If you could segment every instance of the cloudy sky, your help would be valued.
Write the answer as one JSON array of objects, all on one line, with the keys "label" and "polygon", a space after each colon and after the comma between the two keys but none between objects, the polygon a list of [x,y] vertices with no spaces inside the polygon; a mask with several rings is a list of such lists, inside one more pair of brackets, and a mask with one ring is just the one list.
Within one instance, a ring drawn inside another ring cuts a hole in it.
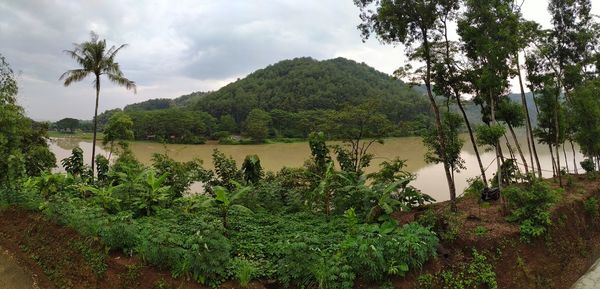
[{"label": "cloudy sky", "polygon": [[[406,61],[401,47],[383,46],[373,39],[363,43],[356,27],[359,23],[358,10],[351,0],[233,0],[224,1],[188,0],[169,1],[111,0],[62,1],[56,0],[1,0],[0,5],[0,54],[4,55],[17,74],[20,87],[19,100],[30,117],[39,120],[56,120],[66,117],[90,119],[93,114],[93,92],[90,78],[65,89],[58,78],[65,70],[76,68],[75,63],[62,50],[73,48],[71,44],[88,40],[90,30],[95,31],[110,44],[129,43],[128,47],[120,52],[118,60],[125,75],[138,83],[138,93],[134,94],[104,81],[101,92],[100,111],[152,98],[165,97],[170,98],[196,91],[214,90],[257,69],[284,59],[307,56],[322,60],[340,56],[366,63],[383,72],[391,73]],[[548,25],[545,0],[526,0],[523,11],[526,18]],[[595,5],[594,12],[599,15],[599,5]]]}]

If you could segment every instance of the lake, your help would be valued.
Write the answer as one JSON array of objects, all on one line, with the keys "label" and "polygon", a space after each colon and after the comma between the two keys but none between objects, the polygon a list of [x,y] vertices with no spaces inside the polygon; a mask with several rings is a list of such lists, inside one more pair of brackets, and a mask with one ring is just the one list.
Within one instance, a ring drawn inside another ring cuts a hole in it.
[{"label": "lake", "polygon": [[[203,159],[206,169],[212,169],[212,152],[216,148],[235,159],[240,167],[246,155],[253,154],[258,155],[265,170],[276,171],[284,167],[297,167],[302,166],[305,160],[309,158],[310,152],[307,142],[248,145],[222,145],[215,143],[199,145],[163,144],[148,142],[132,142],[131,147],[136,157],[145,164],[150,164],[152,153],[166,153],[177,161],[186,161],[196,158]],[[420,137],[387,138],[383,144],[374,144],[371,151],[375,156],[367,172],[377,171],[382,161],[391,160],[397,157],[406,160],[406,169],[416,175],[416,179],[412,184],[417,188],[433,197],[438,201],[449,200],[449,195],[444,171],[442,164],[427,164],[424,160],[425,149]],[[476,157],[467,134],[461,135],[465,142],[461,155],[465,162],[466,169],[455,175],[457,194],[461,194],[467,186],[467,180],[480,174]],[[74,147],[78,146],[83,149],[86,163],[90,163],[91,141],[74,138],[52,138],[50,142],[50,148],[55,153],[58,160],[68,157]],[[552,166],[548,146],[537,144],[537,148],[544,177],[552,177]],[[489,179],[496,170],[495,155],[493,151],[485,152],[481,147],[483,166],[488,167],[486,174]],[[520,143],[528,161],[530,161],[524,132],[520,132]],[[573,160],[571,146],[567,144],[566,149],[569,168],[573,171]],[[576,144],[576,162],[579,168],[579,173],[583,172],[579,164],[583,159]],[[107,150],[98,145],[97,152],[108,156]],[[511,141],[518,162],[521,162],[515,147]],[[564,158],[561,150],[561,163],[564,168]],[[504,153],[508,156],[508,151],[504,143]],[[56,170],[61,171],[62,167]]]}]

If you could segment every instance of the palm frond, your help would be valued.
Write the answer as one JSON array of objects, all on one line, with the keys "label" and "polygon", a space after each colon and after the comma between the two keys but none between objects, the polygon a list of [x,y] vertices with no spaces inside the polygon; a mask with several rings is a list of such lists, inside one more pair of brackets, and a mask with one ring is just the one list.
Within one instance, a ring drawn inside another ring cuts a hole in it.
[{"label": "palm frond", "polygon": [[75,70],[70,70],[62,74],[59,80],[64,80],[64,86],[69,86],[71,83],[81,81],[91,73],[91,71],[84,69],[73,69]]},{"label": "palm frond", "polygon": [[124,87],[128,90],[133,90],[134,93],[137,93],[137,88],[135,82],[130,80],[126,78],[120,73],[108,73],[106,74],[110,81],[116,84]]},{"label": "palm frond", "polygon": [[83,67],[85,67],[86,61],[85,57],[82,55],[81,54],[81,50],[78,48],[73,49],[75,50],[64,50],[63,52],[65,53],[75,60],[77,63]]},{"label": "palm frond", "polygon": [[117,46],[112,46],[106,53],[107,57],[105,57],[111,61],[109,62],[114,62],[114,59],[117,53],[123,48],[127,47],[129,45],[127,44],[123,44],[118,47],[119,48],[114,48]]}]

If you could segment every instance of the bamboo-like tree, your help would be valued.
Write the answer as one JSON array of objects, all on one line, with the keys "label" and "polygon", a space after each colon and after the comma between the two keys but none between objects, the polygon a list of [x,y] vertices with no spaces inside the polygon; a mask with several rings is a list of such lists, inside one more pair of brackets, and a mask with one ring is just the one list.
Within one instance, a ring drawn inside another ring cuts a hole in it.
[{"label": "bamboo-like tree", "polygon": [[526,137],[531,163],[532,175],[535,175],[535,168],[537,168],[537,174],[540,179],[542,176],[542,171],[537,151],[536,142],[533,132],[533,127],[525,92],[523,78],[521,72],[520,57],[519,53],[521,51],[525,52],[525,49],[530,46],[533,39],[535,39],[537,32],[541,30],[540,25],[534,21],[528,21],[522,18],[521,7],[514,1],[512,7],[513,7],[513,11],[519,18],[519,30],[517,36],[518,37],[517,44],[519,44],[518,50],[514,52],[514,62],[516,73],[518,77],[522,105],[525,112],[525,119]]},{"label": "bamboo-like tree", "polygon": [[135,83],[124,76],[121,70],[119,63],[114,60],[118,52],[128,45],[112,46],[107,49],[106,39],[100,40],[98,35],[92,31],[90,40],[74,45],[74,50],[65,50],[65,52],[75,60],[81,68],[70,70],[61,75],[60,80],[64,80],[64,86],[68,86],[75,82],[79,82],[89,76],[94,76],[93,85],[96,91],[96,95],[93,131],[92,159],[91,164],[92,170],[94,170],[94,164],[97,133],[97,119],[99,99],[101,83],[101,76],[104,75],[112,82],[129,90],[133,90],[136,94],[136,87]]},{"label": "bamboo-like tree", "polygon": [[[448,184],[452,209],[456,211],[456,190],[450,162],[447,158],[447,148],[445,132],[443,128],[441,115],[432,90],[433,82],[432,70],[435,62],[432,46],[441,36],[443,27],[440,20],[448,6],[445,0],[421,1],[417,0],[382,1],[369,0],[354,0],[354,2],[361,10],[360,18],[364,21],[359,26],[364,38],[369,37],[371,33],[375,34],[382,43],[393,44],[401,43],[407,47],[407,54],[411,59],[420,61],[426,65],[417,71],[419,82],[424,84],[435,119],[435,125],[438,136],[440,157],[444,167],[446,178]],[[458,5],[453,5],[451,9],[458,9]]]},{"label": "bamboo-like tree", "polygon": [[449,40],[449,33],[448,29],[450,22],[456,20],[458,7],[460,0],[447,0],[442,3],[440,22],[442,26],[442,40],[435,48],[438,60],[433,68],[435,77],[434,78],[435,84],[434,91],[438,94],[442,95],[447,98],[448,104],[453,97],[461,113],[476,156],[481,174],[481,178],[484,183],[485,187],[488,187],[487,179],[471,123],[464,107],[461,93],[468,91],[468,85],[467,78],[464,74],[465,68],[465,64],[460,62],[464,55],[460,54],[460,47],[459,43]]},{"label": "bamboo-like tree", "polygon": [[[512,12],[510,0],[492,0],[488,1],[466,0],[466,12],[460,18],[458,22],[458,32],[463,42],[463,49],[471,64],[470,75],[472,93],[475,95],[475,102],[481,105],[484,122],[493,125],[497,125],[496,114],[497,106],[501,99],[506,96],[509,86],[509,78],[513,73],[510,62],[512,54],[517,50],[516,39],[515,35],[518,30],[518,17]],[[501,159],[503,159],[500,144],[495,144],[496,154],[498,184],[502,184],[501,179]]]}]

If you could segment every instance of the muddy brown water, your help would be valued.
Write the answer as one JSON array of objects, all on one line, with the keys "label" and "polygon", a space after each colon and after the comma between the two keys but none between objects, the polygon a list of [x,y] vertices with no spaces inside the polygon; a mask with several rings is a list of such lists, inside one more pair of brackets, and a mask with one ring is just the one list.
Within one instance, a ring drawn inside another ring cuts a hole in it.
[{"label": "muddy brown water", "polygon": [[0,289],[29,289],[38,288],[34,281],[33,277],[30,272],[24,269],[19,265],[15,261],[13,257],[6,251],[0,247]]},{"label": "muddy brown water", "polygon": [[[131,147],[136,157],[145,164],[150,164],[152,153],[165,153],[179,161],[184,161],[198,158],[203,160],[206,168],[212,169],[212,152],[216,148],[224,153],[233,157],[239,166],[247,154],[257,154],[260,158],[263,168],[270,171],[276,171],[284,167],[299,167],[309,158],[310,152],[308,142],[247,145],[221,145],[214,143],[199,145],[162,144],[149,142],[134,142]],[[387,138],[383,144],[374,144],[371,151],[375,156],[367,172],[377,171],[381,162],[398,158],[406,160],[407,170],[417,175],[412,185],[433,197],[438,201],[444,201],[449,199],[448,188],[443,166],[439,164],[429,164],[424,161],[425,148],[420,137]],[[468,179],[478,176],[480,172],[475,154],[467,135],[461,136],[465,141],[461,154],[466,168],[455,175],[457,193],[461,194],[468,185]],[[56,154],[58,161],[69,156],[73,147],[80,146],[84,151],[87,164],[90,160],[91,141],[74,138],[55,138],[50,141],[51,150]],[[552,174],[552,166],[548,147],[537,144],[537,149],[544,175],[549,178]],[[496,172],[495,153],[491,151],[483,152],[485,148],[481,148],[483,165],[488,168],[486,172],[488,179]],[[530,161],[526,140],[521,131],[519,140],[528,162]],[[573,160],[571,146],[567,144],[566,149],[569,168],[573,171]],[[583,158],[576,145],[576,155],[575,159],[581,173],[582,172],[579,163]],[[521,162],[511,138],[511,144],[516,155],[518,162]],[[108,155],[107,149],[97,148],[101,154]],[[564,157],[561,149],[561,163],[564,168]],[[504,153],[508,156],[508,150],[504,144]]]}]

